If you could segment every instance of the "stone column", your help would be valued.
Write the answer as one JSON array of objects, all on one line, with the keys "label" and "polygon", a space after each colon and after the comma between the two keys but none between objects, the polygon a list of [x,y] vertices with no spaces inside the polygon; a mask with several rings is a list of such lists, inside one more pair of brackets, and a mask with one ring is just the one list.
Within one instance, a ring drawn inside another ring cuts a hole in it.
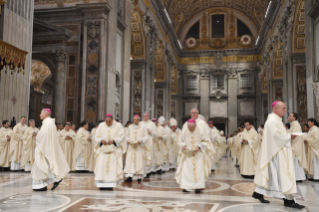
[{"label": "stone column", "polygon": [[208,71],[204,69],[200,71],[200,114],[207,118],[208,118],[210,114],[209,113],[209,75],[209,71]]},{"label": "stone column", "polygon": [[53,51],[53,56],[55,63],[54,84],[53,101],[53,112],[52,117],[55,118],[57,123],[63,123],[65,120],[65,112],[66,84],[66,58],[67,54],[66,54],[65,50],[55,50],[57,51]]},{"label": "stone column", "polygon": [[42,107],[42,98],[44,94],[42,92],[32,91],[31,90],[30,96],[29,115],[29,119],[34,119],[36,124],[40,126],[42,121],[40,119],[39,114],[41,113]]},{"label": "stone column", "polygon": [[237,97],[237,70],[235,69],[232,69],[228,70],[228,132],[234,132],[237,128],[237,110],[238,106]]}]

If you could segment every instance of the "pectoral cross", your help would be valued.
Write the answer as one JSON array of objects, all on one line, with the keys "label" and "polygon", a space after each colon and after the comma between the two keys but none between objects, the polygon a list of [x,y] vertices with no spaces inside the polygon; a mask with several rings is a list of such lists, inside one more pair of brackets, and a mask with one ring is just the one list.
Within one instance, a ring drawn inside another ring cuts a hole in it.
[{"label": "pectoral cross", "polygon": [[108,132],[108,142],[110,140],[111,136],[110,135],[111,131],[109,129]]},{"label": "pectoral cross", "polygon": [[192,148],[195,148],[194,143],[194,137],[192,136],[190,137],[191,139]]}]

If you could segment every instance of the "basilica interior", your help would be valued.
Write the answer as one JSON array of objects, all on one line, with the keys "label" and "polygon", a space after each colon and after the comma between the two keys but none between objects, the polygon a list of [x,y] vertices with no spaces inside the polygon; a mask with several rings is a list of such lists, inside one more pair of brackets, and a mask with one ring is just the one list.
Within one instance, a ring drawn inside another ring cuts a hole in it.
[{"label": "basilica interior", "polygon": [[[226,134],[232,134],[247,118],[257,126],[265,122],[275,100],[283,101],[288,109],[283,121],[287,123],[290,112],[299,113],[301,124],[305,124],[309,118],[319,119],[319,0],[0,0],[0,120],[19,120],[22,115],[35,120],[37,126],[41,125],[40,113],[43,108],[50,108],[57,123],[71,122],[78,125],[84,120],[94,124],[104,119],[105,114],[110,113],[123,123],[132,120],[134,115],[149,112],[151,118],[176,118],[179,128],[189,119],[191,108],[198,108],[200,114]],[[129,184],[123,183],[112,192],[95,191],[94,180],[90,174],[70,174],[59,190],[42,195],[32,193],[30,189],[30,175],[24,173],[0,174],[0,211],[160,211],[210,212],[251,211],[277,211],[280,201],[275,200],[273,205],[267,207],[250,198],[255,186],[251,180],[242,178],[228,157],[223,157],[216,170],[206,183],[207,188],[201,195],[180,193],[174,181],[173,173],[153,177],[142,184],[135,183]],[[298,185],[297,199],[309,206],[302,211],[319,211],[319,185],[308,182]],[[295,211],[293,208],[281,211]]]}]

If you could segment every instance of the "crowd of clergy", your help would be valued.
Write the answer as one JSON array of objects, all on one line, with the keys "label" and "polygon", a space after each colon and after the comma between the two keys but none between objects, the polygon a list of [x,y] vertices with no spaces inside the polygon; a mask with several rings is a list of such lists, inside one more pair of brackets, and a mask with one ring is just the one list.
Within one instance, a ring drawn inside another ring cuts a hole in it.
[{"label": "crowd of clergy", "polygon": [[48,185],[53,184],[52,191],[56,188],[62,180],[70,171],[83,172],[93,172],[96,186],[101,190],[113,190],[121,181],[128,182],[135,180],[140,181],[154,174],[162,174],[169,171],[175,171],[175,178],[182,191],[200,193],[205,187],[205,183],[223,156],[230,157],[235,165],[239,167],[239,171],[242,177],[253,179],[257,187],[252,197],[263,203],[270,203],[264,199],[264,195],[284,199],[285,206],[303,209],[304,206],[297,204],[292,195],[296,193],[296,184],[304,180],[319,181],[319,130],[315,119],[310,118],[302,128],[298,120],[298,114],[292,112],[289,116],[290,124],[283,124],[282,119],[286,112],[285,104],[277,101],[272,104],[273,111],[268,117],[267,121],[256,130],[251,121],[247,120],[233,134],[225,136],[223,131],[219,131],[214,125],[213,121],[206,121],[196,108],[190,111],[190,118],[179,130],[177,121],[173,118],[167,122],[163,116],[156,119],[151,119],[146,111],[142,117],[135,115],[132,122],[129,122],[124,126],[110,114],[105,115],[105,120],[99,122],[91,130],[88,121],[83,121],[78,129],[70,123],[56,124],[50,109],[43,109],[39,117],[43,120],[41,128],[35,127],[35,121],[31,119],[28,126],[26,117],[21,117],[20,122],[11,129],[9,120],[4,120],[0,132],[0,166],[2,170],[21,171],[30,171],[33,179],[32,188],[36,191],[46,191]]}]

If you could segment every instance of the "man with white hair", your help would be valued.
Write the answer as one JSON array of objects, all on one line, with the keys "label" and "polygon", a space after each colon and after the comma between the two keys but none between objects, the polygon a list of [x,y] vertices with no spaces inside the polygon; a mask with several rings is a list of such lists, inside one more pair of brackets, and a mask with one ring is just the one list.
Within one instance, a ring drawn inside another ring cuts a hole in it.
[{"label": "man with white hair", "polygon": [[68,121],[65,125],[65,127],[59,134],[58,132],[59,137],[59,141],[61,146],[61,148],[64,154],[68,164],[71,169],[73,165],[73,157],[74,145],[76,137],[76,133],[72,130],[71,129],[71,125]]},{"label": "man with white hair", "polygon": [[51,190],[54,190],[59,184],[65,176],[69,173],[70,169],[68,165],[62,150],[59,144],[58,137],[58,133],[54,121],[51,117],[51,110],[47,108],[42,110],[40,116],[41,120],[43,120],[43,124],[40,130],[37,134],[36,139],[35,160],[31,171],[33,181],[32,183],[32,187],[34,191],[47,191],[47,185],[54,184]]},{"label": "man with white hair", "polygon": [[33,163],[34,163],[34,154],[36,146],[36,136],[39,130],[35,127],[35,122],[32,118],[30,121],[29,119],[29,125],[30,125],[25,132],[23,136],[23,150],[21,160],[21,168],[25,170],[26,171],[31,171]]},{"label": "man with white hair", "polygon": [[134,115],[133,122],[133,124],[129,126],[128,133],[126,139],[128,143],[127,153],[126,158],[126,162],[124,171],[125,177],[126,177],[125,182],[132,182],[132,180],[136,180],[141,181],[144,176],[144,149],[147,145],[148,138],[148,134],[146,129],[144,125],[140,123],[140,116],[138,115]]},{"label": "man with white hair", "polygon": [[194,119],[190,119],[187,123],[187,128],[182,131],[179,140],[178,145],[180,149],[180,152],[178,160],[179,162],[175,176],[177,182],[183,190],[183,192],[187,192],[195,190],[195,193],[200,193],[201,189],[205,189],[205,184],[210,174],[211,163],[212,164],[210,155],[212,154],[212,146],[209,138],[207,134],[203,133],[198,127]]},{"label": "man with white hair", "polygon": [[269,114],[265,124],[260,152],[256,168],[254,182],[257,186],[252,196],[253,198],[257,199],[262,203],[268,203],[270,202],[264,199],[264,195],[270,196],[284,200],[284,206],[300,209],[305,208],[294,201],[293,194],[297,193],[297,190],[295,177],[294,162],[291,145],[291,140],[295,139],[297,136],[292,134],[288,134],[282,121],[282,117],[286,114],[286,107],[284,103],[276,100],[272,105],[273,110],[271,114]]},{"label": "man with white hair", "polygon": [[147,147],[144,149],[145,167],[145,174],[147,175],[146,178],[149,178],[151,173],[154,172],[155,172],[155,168],[154,149],[154,139],[156,138],[157,134],[156,126],[150,119],[149,114],[148,112],[144,112],[143,115],[143,121],[140,123],[146,128],[148,135],[148,142],[146,143]]},{"label": "man with white hair", "polygon": [[22,116],[19,123],[13,128],[12,137],[10,143],[9,160],[10,158],[11,164],[11,170],[13,171],[17,171],[21,170],[20,163],[21,165],[21,160],[23,145],[23,135],[26,130],[27,130],[28,126],[26,125],[26,121],[27,121],[25,116]]},{"label": "man with white hair", "polygon": [[163,171],[169,171],[171,166],[173,162],[174,161],[170,160],[171,158],[171,156],[172,152],[170,151],[171,145],[171,130],[167,125],[166,120],[162,115],[159,119],[159,124],[164,128],[164,132],[166,136],[164,142],[164,153],[165,151],[164,158]]}]

